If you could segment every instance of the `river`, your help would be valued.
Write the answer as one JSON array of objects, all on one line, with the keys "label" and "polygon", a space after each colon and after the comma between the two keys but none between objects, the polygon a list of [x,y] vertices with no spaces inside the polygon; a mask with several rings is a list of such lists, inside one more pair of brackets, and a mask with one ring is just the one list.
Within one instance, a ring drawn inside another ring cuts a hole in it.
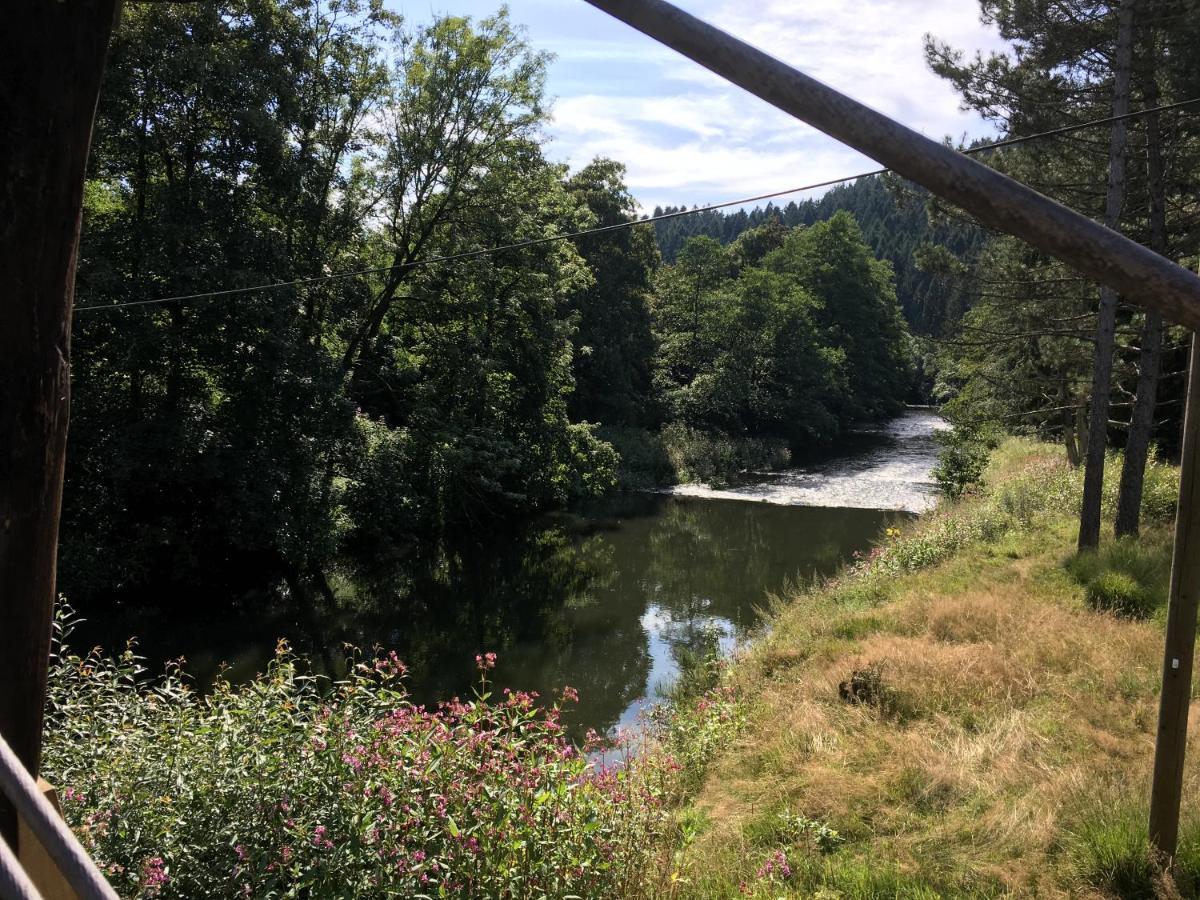
[{"label": "river", "polygon": [[684,654],[731,647],[755,627],[767,598],[811,577],[831,573],[856,551],[866,551],[889,524],[926,510],[936,501],[930,473],[936,458],[935,432],[946,426],[933,412],[913,409],[877,429],[859,433],[833,456],[782,472],[755,475],[719,489],[687,484],[660,494],[631,494],[461,541],[428,560],[384,560],[332,573],[333,599],[299,600],[278,589],[190,618],[174,609],[108,616],[82,626],[75,642],[115,647],[132,633],[152,669],[181,655],[202,689],[222,666],[235,681],[263,669],[281,636],[325,674],[344,672],[344,644],[396,649],[410,666],[414,696],[424,702],[465,694],[472,688],[475,653],[494,651],[500,656],[494,683],[552,696],[566,684],[578,689],[581,701],[568,715],[573,734],[633,725],[640,708],[671,684]]}]

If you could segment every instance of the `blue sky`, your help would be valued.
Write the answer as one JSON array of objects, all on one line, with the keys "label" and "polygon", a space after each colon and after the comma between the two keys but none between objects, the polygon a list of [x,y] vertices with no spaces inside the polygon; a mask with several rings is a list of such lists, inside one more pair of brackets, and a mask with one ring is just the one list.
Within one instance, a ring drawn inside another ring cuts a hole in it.
[{"label": "blue sky", "polygon": [[[511,19],[526,27],[531,46],[554,54],[547,81],[554,117],[547,129],[549,157],[579,167],[599,154],[625,162],[631,189],[646,211],[659,204],[707,204],[837,177],[875,167],[870,161],[736,88],[579,0],[510,0]],[[935,139],[981,136],[993,133],[976,115],[961,111],[952,89],[926,70],[923,57],[923,36],[929,32],[969,52],[1001,48],[999,36],[979,22],[975,0],[695,0],[680,0],[679,5]],[[497,10],[497,0],[390,0],[411,21],[428,21],[436,11],[479,17]]]}]

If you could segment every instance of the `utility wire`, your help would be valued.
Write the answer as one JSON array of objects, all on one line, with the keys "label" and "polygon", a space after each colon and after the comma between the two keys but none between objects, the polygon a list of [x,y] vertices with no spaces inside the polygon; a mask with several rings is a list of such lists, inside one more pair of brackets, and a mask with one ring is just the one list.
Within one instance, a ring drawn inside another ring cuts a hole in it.
[{"label": "utility wire", "polygon": [[[622,230],[685,216],[736,206],[740,206],[889,173],[888,167],[874,170],[763,194],[696,207],[620,223],[453,254],[439,256],[398,264],[242,287],[107,304],[75,306],[76,312],[125,308],[223,297],[287,287],[295,287],[368,275],[408,270],[443,263],[468,260],[500,253]],[[1066,126],[1033,134],[980,145],[963,150],[963,154],[976,154],[1135,118],[1154,112],[1163,112],[1200,104],[1200,97]]]}]

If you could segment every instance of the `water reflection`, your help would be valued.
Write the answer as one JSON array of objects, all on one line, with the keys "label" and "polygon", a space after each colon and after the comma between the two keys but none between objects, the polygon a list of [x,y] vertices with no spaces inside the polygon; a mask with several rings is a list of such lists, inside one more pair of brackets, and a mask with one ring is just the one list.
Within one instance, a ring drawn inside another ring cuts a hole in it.
[{"label": "water reflection", "polygon": [[175,610],[109,616],[88,625],[81,638],[113,647],[133,633],[153,665],[182,654],[203,688],[223,662],[235,680],[263,669],[280,636],[312,659],[317,670],[336,675],[344,670],[344,644],[395,648],[411,667],[413,693],[425,702],[468,692],[474,680],[473,654],[493,649],[500,656],[495,683],[551,695],[569,683],[582,697],[568,721],[576,735],[632,722],[640,698],[652,697],[676,675],[682,650],[700,652],[715,639],[727,647],[753,625],[768,594],[784,590],[790,581],[830,572],[854,551],[866,549],[887,524],[901,514],[874,510],[789,507],[740,501],[631,494],[582,510],[451,542],[429,557],[370,561],[331,572],[328,592],[313,589],[300,598],[279,587],[215,613],[189,618]]}]

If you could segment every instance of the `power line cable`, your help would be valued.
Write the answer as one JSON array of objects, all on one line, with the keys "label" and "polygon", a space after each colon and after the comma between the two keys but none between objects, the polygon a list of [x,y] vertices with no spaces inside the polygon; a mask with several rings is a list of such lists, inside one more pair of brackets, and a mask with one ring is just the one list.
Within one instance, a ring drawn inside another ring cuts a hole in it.
[{"label": "power line cable", "polygon": [[[749,204],[845,183],[890,172],[887,167],[763,194],[696,207],[610,225],[419,260],[394,265],[368,268],[278,282],[134,301],[76,306],[75,312],[116,309],[223,297],[287,287],[295,287],[374,274],[387,273],[425,267],[440,263],[463,261],[509,251],[618,231],[689,215]],[[1164,112],[1200,104],[1200,97],[1159,106],[1083,122],[1033,134],[980,145],[963,150],[963,154],[976,154],[1135,118],[1154,112]]]}]

